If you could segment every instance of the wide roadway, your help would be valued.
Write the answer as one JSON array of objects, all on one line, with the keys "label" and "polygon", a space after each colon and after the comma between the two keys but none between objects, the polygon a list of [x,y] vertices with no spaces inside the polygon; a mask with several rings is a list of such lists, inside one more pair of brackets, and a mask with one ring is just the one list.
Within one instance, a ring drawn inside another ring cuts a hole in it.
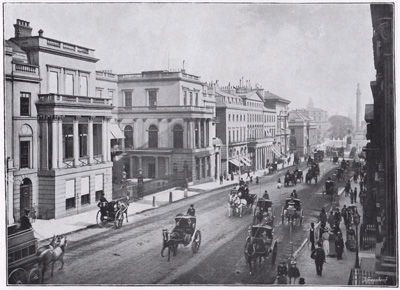
[{"label": "wide roadway", "polygon": [[[55,265],[53,278],[49,276],[50,269],[45,271],[44,284],[91,285],[129,285],[176,284],[221,285],[235,284],[240,285],[263,284],[272,284],[276,276],[276,265],[272,265],[270,258],[263,262],[260,270],[251,276],[244,257],[244,244],[248,233],[247,229],[252,222],[252,212],[242,217],[228,217],[228,194],[232,188],[214,190],[152,210],[132,216],[119,230],[112,225],[102,228],[96,226],[68,235],[68,244],[64,258],[65,264],[62,270],[58,272],[59,262]],[[289,225],[281,222],[281,212],[284,201],[295,188],[302,203],[304,217],[302,225],[294,224],[292,238],[294,251],[298,248],[307,236],[310,222],[316,221],[321,207],[328,207],[331,201],[330,197],[321,194],[326,179],[337,166],[327,160],[320,164],[321,173],[318,184],[306,185],[305,182],[292,186],[276,189],[276,184],[279,177],[283,180],[284,171],[279,173],[261,177],[259,184],[250,183],[250,193],[256,193],[260,197],[267,189],[273,202],[276,216],[274,226],[275,236],[278,240],[278,261],[288,256],[291,251]],[[200,230],[202,238],[199,253],[193,254],[190,246],[179,245],[177,256],[171,256],[170,263],[160,255],[162,244],[162,229],[173,228],[173,217],[178,213],[185,213],[190,203],[195,203],[197,222],[196,229]],[[305,163],[300,168],[305,172]]]}]

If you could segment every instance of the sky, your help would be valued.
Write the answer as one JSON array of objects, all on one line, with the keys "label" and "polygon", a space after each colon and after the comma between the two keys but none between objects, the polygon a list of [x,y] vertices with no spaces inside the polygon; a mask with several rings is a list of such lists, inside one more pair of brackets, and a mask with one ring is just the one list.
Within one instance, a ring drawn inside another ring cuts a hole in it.
[{"label": "sky", "polygon": [[148,70],[185,69],[187,73],[198,75],[203,82],[218,81],[220,85],[239,85],[239,79],[250,80],[252,85],[258,84],[266,90],[291,101],[290,109],[304,109],[311,97],[315,107],[327,110],[329,115],[339,114],[347,116],[350,110],[355,115],[357,83],[360,84],[362,107],[367,103],[373,103],[370,84],[376,78],[373,64],[372,31],[371,17],[369,4],[348,3],[334,4],[283,4],[261,3],[128,3],[116,2],[112,3],[35,3],[5,3],[4,8],[4,38],[8,39],[14,36],[14,24],[18,18],[28,21],[33,29],[32,34],[37,36],[39,28],[44,30],[44,36],[94,49],[98,59],[96,70],[111,70],[115,73],[135,73]]}]

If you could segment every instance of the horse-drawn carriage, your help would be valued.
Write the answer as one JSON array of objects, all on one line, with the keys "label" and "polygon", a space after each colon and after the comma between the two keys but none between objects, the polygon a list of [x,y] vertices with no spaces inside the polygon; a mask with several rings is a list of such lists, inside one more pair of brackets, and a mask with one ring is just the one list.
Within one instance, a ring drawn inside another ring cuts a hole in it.
[{"label": "horse-drawn carriage", "polygon": [[298,171],[295,170],[294,172],[296,180],[297,183],[297,181],[302,182],[304,178],[303,175],[303,171],[301,170],[296,170]]},{"label": "horse-drawn carriage", "polygon": [[294,219],[299,220],[299,224],[301,225],[303,220],[303,210],[301,207],[301,203],[300,199],[294,198],[286,198],[284,205],[282,208],[281,216],[282,220],[282,224],[284,224],[285,217],[287,219],[288,223],[294,223]]},{"label": "horse-drawn carriage", "polygon": [[261,264],[261,258],[267,258],[271,253],[271,263],[275,265],[278,249],[278,245],[277,241],[274,236],[274,232],[272,227],[268,225],[263,225],[259,224],[257,225],[253,225],[249,227],[249,234],[246,240],[244,249],[246,262],[249,263],[250,269],[250,275],[253,271],[253,263],[256,271],[257,257],[260,266]]},{"label": "horse-drawn carriage", "polygon": [[276,173],[277,171],[277,163],[273,163],[269,164],[269,167],[268,167],[270,175],[272,173]]},{"label": "horse-drawn carriage", "polygon": [[8,255],[8,284],[40,284],[42,281],[42,272],[38,265],[38,255],[37,257],[38,244],[37,240],[34,236],[32,228],[27,230],[21,231],[8,235],[7,241]]},{"label": "horse-drawn carriage", "polygon": [[319,167],[317,163],[313,163],[311,167],[306,174],[306,184],[310,184],[310,186],[313,179],[315,180],[315,184],[317,184],[318,180],[318,177],[320,173],[320,171]]},{"label": "horse-drawn carriage", "polygon": [[253,225],[258,224],[266,224],[272,226],[273,226],[274,221],[275,217],[275,210],[274,210],[272,201],[268,199],[260,198],[258,200],[254,210],[253,219]]},{"label": "horse-drawn carriage", "polygon": [[173,256],[175,256],[177,251],[178,245],[181,244],[185,247],[191,243],[191,248],[193,253],[197,253],[199,250],[201,242],[201,232],[198,230],[196,230],[196,217],[188,215],[179,214],[174,218],[175,224],[173,230],[164,229],[162,230],[163,240],[163,246],[161,252],[161,256],[164,257],[163,253],[166,248],[168,248],[168,262],[170,259],[170,254],[172,250]]},{"label": "horse-drawn carriage", "polygon": [[257,199],[257,195],[255,194],[249,194],[246,197],[242,195],[242,191],[237,189],[232,189],[229,195],[228,210],[228,216],[231,217],[231,215],[235,216],[239,215],[238,216],[242,217],[244,214],[253,212],[253,207]]},{"label": "horse-drawn carriage", "polygon": [[316,150],[318,151],[314,152],[314,162],[323,162],[324,156],[324,151],[322,150]]},{"label": "horse-drawn carriage", "polygon": [[285,172],[284,181],[284,186],[289,186],[289,183],[293,184],[291,185],[296,185],[297,183],[296,176],[294,172],[291,173],[288,169],[286,173]]},{"label": "horse-drawn carriage", "polygon": [[339,167],[336,171],[337,181],[341,180],[344,181],[345,179],[345,175],[344,173],[345,171],[346,170],[341,167]]},{"label": "horse-drawn carriage", "polygon": [[127,197],[127,202],[120,200],[116,201],[104,202],[99,202],[97,207],[101,207],[97,213],[96,220],[99,227],[103,227],[109,222],[114,222],[115,227],[117,228],[121,227],[123,223],[124,215],[125,214],[126,219],[128,223],[128,216],[127,212],[129,205],[129,197]]},{"label": "horse-drawn carriage", "polygon": [[38,247],[38,242],[33,233],[33,228],[25,230],[12,232],[8,234],[7,242],[8,256],[8,284],[38,284],[42,283],[47,266],[51,265],[51,274],[53,277],[53,271],[55,263],[60,261],[61,263],[60,271],[63,267],[64,263],[63,258],[67,241],[66,237],[54,236],[49,245]]}]

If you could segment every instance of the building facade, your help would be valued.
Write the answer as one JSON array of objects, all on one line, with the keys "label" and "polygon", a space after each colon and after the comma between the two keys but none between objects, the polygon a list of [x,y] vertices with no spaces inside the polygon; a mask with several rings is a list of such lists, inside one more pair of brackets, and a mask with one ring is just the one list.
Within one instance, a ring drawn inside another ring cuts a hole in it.
[{"label": "building facade", "polygon": [[95,96],[95,65],[98,60],[93,56],[95,50],[45,37],[41,29],[37,36],[32,36],[32,29],[27,21],[17,20],[15,26],[15,36],[8,41],[6,56],[6,104],[10,104],[11,111],[7,113],[6,121],[8,144],[6,148],[7,170],[8,215],[10,224],[19,220],[22,210],[26,208],[34,210],[38,218],[57,218],[78,213],[95,207],[101,194],[111,197],[111,178],[112,164],[110,156],[109,135],[109,126],[112,108],[109,97],[99,98]]},{"label": "building facade", "polygon": [[217,106],[216,110],[218,118],[220,122],[216,127],[216,135],[222,142],[222,153],[221,160],[223,172],[232,173],[242,173],[245,171],[266,169],[268,162],[272,162],[273,156],[273,140],[276,130],[276,115],[275,110],[266,108],[263,100],[263,89],[259,88],[253,89],[248,82],[246,85],[232,86],[221,87],[217,84],[215,84]]},{"label": "building facade", "polygon": [[289,121],[288,123],[290,131],[290,151],[294,153],[297,152],[298,156],[311,155],[317,144],[317,126],[314,120],[309,116],[307,111],[303,110],[293,110],[289,112]]}]

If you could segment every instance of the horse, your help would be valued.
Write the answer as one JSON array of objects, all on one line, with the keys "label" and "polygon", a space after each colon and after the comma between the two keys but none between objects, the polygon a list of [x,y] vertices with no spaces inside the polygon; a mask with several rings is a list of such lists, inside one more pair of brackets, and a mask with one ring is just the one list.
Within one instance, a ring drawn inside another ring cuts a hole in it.
[{"label": "horse", "polygon": [[289,182],[290,182],[294,185],[296,185],[296,178],[294,173],[286,173],[284,180],[284,182],[285,186],[289,186]]},{"label": "horse", "polygon": [[54,265],[56,261],[61,261],[62,265],[59,269],[60,271],[63,267],[64,265],[63,256],[64,258],[65,249],[67,245],[67,238],[62,236],[60,236],[60,243],[53,249],[48,249],[42,252],[39,257],[39,268],[41,268],[42,272],[42,276],[43,278],[47,267],[47,266],[52,265],[51,272],[51,276],[53,276]]},{"label": "horse", "polygon": [[129,197],[128,195],[126,201],[118,201],[118,207],[122,213],[122,217],[125,213],[126,221],[127,223],[128,221],[128,215],[127,211],[128,213],[129,201]]},{"label": "horse", "polygon": [[295,173],[295,178],[297,183],[297,180],[300,180],[301,183],[303,180],[303,173],[302,171],[298,171]]},{"label": "horse", "polygon": [[271,251],[272,250],[268,247],[271,245],[262,238],[260,238],[254,239],[253,237],[249,237],[246,242],[245,247],[245,259],[248,264],[249,262],[250,271],[250,275],[254,274],[253,273],[253,264],[254,266],[254,272],[258,271],[257,270],[257,261],[259,265],[261,268],[261,264],[262,258],[266,259]]},{"label": "horse", "polygon": [[229,206],[228,210],[229,214],[229,218],[230,216],[231,218],[232,210],[234,210],[234,213],[238,211],[239,212],[239,216],[242,217],[243,211],[243,207],[247,205],[247,201],[244,199],[240,199],[239,195],[236,193],[231,193],[229,196]]},{"label": "horse", "polygon": [[306,177],[306,184],[308,184],[308,182],[311,186],[311,182],[313,178],[315,180],[315,184],[317,184],[317,182],[318,176],[314,170],[309,170],[311,171],[307,172]]},{"label": "horse", "polygon": [[177,255],[176,254],[178,245],[178,239],[180,239],[179,233],[177,232],[175,232],[169,233],[167,229],[163,229],[162,231],[163,239],[163,246],[161,252],[161,256],[164,257],[164,251],[167,247],[168,249],[168,263],[170,260],[170,254],[172,250],[173,256]]},{"label": "horse", "polygon": [[60,236],[57,235],[53,235],[52,239],[49,244],[38,248],[37,251],[37,256],[40,256],[45,250],[49,249],[53,249],[60,244]]}]

